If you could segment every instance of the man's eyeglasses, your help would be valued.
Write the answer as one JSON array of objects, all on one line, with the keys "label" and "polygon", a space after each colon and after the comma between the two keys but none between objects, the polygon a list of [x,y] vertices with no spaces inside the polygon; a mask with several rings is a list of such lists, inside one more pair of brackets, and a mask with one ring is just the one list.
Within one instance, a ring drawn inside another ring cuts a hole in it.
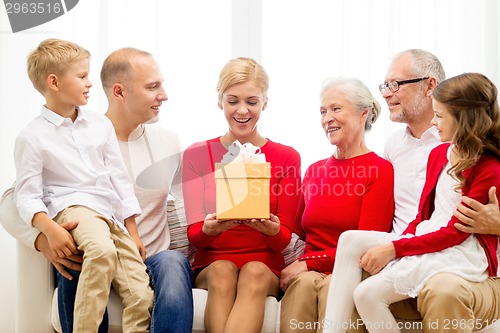
[{"label": "man's eyeglasses", "polygon": [[412,79],[400,81],[393,81],[386,83],[384,83],[379,85],[379,90],[381,94],[384,94],[386,88],[389,88],[390,91],[394,93],[398,91],[400,86],[411,83],[415,83],[430,78],[428,77],[424,77],[420,78]]}]

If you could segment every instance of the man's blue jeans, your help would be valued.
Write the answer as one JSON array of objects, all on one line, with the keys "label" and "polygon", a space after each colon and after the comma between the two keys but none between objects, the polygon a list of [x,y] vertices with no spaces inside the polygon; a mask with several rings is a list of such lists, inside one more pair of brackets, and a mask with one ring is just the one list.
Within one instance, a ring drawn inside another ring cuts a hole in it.
[{"label": "man's blue jeans", "polygon": [[152,333],[192,333],[193,313],[192,278],[191,265],[182,252],[171,250],[166,250],[158,253],[146,260],[146,265],[148,268],[154,292],[154,304],[152,317],[151,330]]},{"label": "man's blue jeans", "polygon": [[[192,333],[193,311],[192,284],[192,271],[189,262],[180,251],[166,250],[156,254],[146,260],[146,264],[154,291],[154,303],[151,326],[151,333]],[[74,302],[79,272],[72,272],[74,279],[71,281],[58,274],[58,283],[59,291],[58,296],[60,321],[63,329],[63,333],[72,333]],[[107,332],[108,322],[106,313],[98,333]]]}]

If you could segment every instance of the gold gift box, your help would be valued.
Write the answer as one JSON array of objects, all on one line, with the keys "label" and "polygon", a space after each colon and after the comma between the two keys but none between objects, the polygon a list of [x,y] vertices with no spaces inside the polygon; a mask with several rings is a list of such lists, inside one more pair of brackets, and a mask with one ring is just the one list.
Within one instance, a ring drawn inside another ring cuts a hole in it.
[{"label": "gold gift box", "polygon": [[234,162],[226,164],[215,163],[216,195],[216,209],[217,219],[223,220],[234,219],[252,219],[269,218],[270,214],[270,201],[269,197],[270,183],[270,163],[245,163]]}]

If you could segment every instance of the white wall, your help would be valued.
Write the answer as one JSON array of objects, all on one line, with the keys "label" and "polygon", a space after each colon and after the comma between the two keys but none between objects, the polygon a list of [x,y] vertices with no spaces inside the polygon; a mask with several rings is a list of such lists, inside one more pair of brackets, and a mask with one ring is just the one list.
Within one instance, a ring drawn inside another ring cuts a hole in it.
[{"label": "white wall", "polygon": [[[0,22],[1,26],[0,45],[0,72],[2,76],[0,82],[0,101],[13,100],[13,103],[6,104],[1,101],[0,114],[0,123],[2,127],[0,134],[0,154],[3,158],[0,168],[0,193],[10,187],[15,178],[15,173],[13,161],[13,152],[14,138],[28,120],[34,117],[37,111],[34,106],[41,103],[41,99],[33,93],[32,85],[25,77],[25,54],[33,46],[37,36],[30,34],[24,34],[13,39],[11,34],[4,31],[10,31],[10,27],[6,28],[4,13],[0,13]],[[16,256],[14,239],[0,227],[0,284],[0,332],[14,332],[14,319],[16,280]]]},{"label": "white wall", "polygon": [[[219,70],[228,59],[237,56],[253,56],[262,63],[270,76],[271,83],[268,107],[262,117],[261,132],[273,140],[294,146],[302,155],[304,169],[311,163],[330,154],[332,147],[327,144],[319,127],[318,91],[324,77],[341,75],[359,77],[367,84],[383,106],[382,117],[368,137],[368,146],[380,154],[385,137],[396,127],[387,120],[387,109],[377,90],[378,83],[382,83],[389,58],[398,51],[408,48],[423,48],[435,53],[442,61],[448,76],[467,71],[482,71],[496,83],[500,83],[499,55],[500,39],[498,18],[500,14],[497,0],[426,0],[412,1],[390,0],[277,0],[267,1],[245,0],[187,0],[82,0],[72,11],[53,21],[25,32],[12,34],[4,11],[0,10],[0,140],[0,156],[4,157],[0,166],[0,193],[11,185],[15,176],[12,154],[15,136],[27,122],[38,114],[43,100],[28,80],[25,67],[26,55],[43,39],[53,37],[72,40],[88,48],[92,52],[91,75],[94,85],[87,108],[103,113],[107,105],[99,82],[99,70],[104,59],[111,51],[120,47],[131,46],[149,51],[158,59],[162,70],[169,99],[162,108],[161,124],[176,129],[185,145],[222,134],[226,127],[217,104],[215,89]],[[14,332],[16,274],[14,240],[0,227],[0,332]]]}]

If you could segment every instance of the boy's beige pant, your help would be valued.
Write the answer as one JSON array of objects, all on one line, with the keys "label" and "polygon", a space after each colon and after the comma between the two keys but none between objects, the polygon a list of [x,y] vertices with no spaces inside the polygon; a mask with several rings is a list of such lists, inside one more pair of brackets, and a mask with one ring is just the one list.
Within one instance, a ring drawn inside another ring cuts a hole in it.
[{"label": "boy's beige pant", "polygon": [[71,233],[79,249],[84,252],[84,261],[78,284],[75,305],[73,332],[78,333],[97,332],[107,304],[111,283],[119,296],[124,307],[123,316],[123,332],[149,332],[150,317],[153,304],[153,292],[149,284],[149,277],[144,264],[133,239],[112,222],[96,212],[84,206],[70,206],[58,214],[54,219],[58,223],[78,221],[78,227],[72,230]]}]

